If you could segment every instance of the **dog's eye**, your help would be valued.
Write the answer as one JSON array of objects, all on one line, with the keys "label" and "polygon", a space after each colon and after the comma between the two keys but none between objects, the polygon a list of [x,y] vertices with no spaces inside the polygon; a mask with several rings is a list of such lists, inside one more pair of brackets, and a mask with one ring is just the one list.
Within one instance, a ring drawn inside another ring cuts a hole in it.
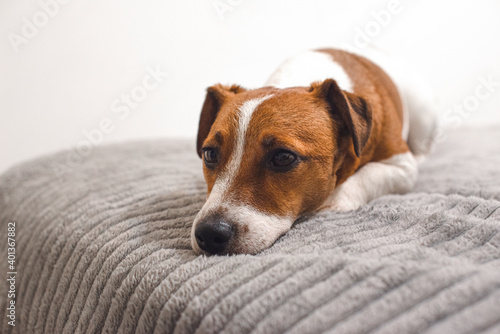
[{"label": "dog's eye", "polygon": [[215,166],[218,162],[218,156],[216,150],[215,150],[212,148],[207,148],[203,150],[203,155],[204,161],[207,167],[210,168],[214,168]]},{"label": "dog's eye", "polygon": [[272,166],[276,168],[281,170],[285,170],[290,168],[294,165],[298,158],[295,154],[289,151],[285,150],[277,150],[272,157],[271,162]]}]

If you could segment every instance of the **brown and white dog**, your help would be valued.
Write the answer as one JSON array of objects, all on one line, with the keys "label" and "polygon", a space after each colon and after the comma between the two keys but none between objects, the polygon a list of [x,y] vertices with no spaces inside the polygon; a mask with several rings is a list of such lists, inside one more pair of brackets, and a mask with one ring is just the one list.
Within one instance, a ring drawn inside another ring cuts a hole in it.
[{"label": "brown and white dog", "polygon": [[415,81],[407,80],[405,87],[398,87],[381,68],[366,58],[336,48],[301,53],[282,64],[263,88],[248,90],[236,85],[228,87],[219,84],[208,88],[206,98],[201,112],[197,142],[198,153],[203,160],[203,169],[208,189],[206,202],[194,220],[191,237],[194,252],[213,254],[257,253],[271,246],[279,237],[290,229],[294,221],[302,215],[319,210],[347,211],[356,209],[379,196],[392,193],[407,193],[414,185],[418,175],[416,157],[429,153],[436,122],[428,96]]}]

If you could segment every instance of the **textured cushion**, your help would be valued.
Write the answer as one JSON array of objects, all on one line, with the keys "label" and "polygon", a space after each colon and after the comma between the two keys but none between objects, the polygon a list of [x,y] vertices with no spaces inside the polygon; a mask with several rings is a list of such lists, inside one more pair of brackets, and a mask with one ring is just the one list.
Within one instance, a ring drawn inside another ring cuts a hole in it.
[{"label": "textured cushion", "polygon": [[16,222],[16,327],[8,326],[6,316],[8,283],[0,279],[0,308],[3,312],[0,332],[5,333],[302,333],[336,332],[341,333],[445,333],[500,332],[500,132],[498,128],[455,131],[421,167],[420,178],[414,191],[408,194],[384,196],[353,212],[337,214],[327,212],[300,219],[289,232],[267,250],[255,256],[196,256],[190,248],[189,234],[193,219],[203,203],[206,191],[199,158],[195,153],[194,142],[166,140],[141,142],[98,147],[82,161],[74,161],[64,152],[16,166],[0,177],[0,218],[2,226],[0,273],[7,274],[7,222]]}]

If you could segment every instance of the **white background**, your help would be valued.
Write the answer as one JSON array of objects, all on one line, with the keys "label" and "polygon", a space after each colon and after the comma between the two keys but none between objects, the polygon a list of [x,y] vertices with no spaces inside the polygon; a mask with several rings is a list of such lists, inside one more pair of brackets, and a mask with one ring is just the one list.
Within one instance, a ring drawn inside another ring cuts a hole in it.
[{"label": "white background", "polygon": [[[455,1],[401,0],[398,13],[392,15],[384,27],[377,22],[373,13],[387,10],[390,1],[354,1],[186,0],[167,1],[163,0],[131,1],[73,0],[63,5],[44,23],[41,4],[56,0],[24,1],[0,0],[0,173],[16,163],[58,150],[76,147],[85,137],[83,132],[98,128],[101,121],[107,117],[114,123],[113,129],[105,135],[99,145],[118,141],[162,137],[195,137],[199,114],[206,87],[217,82],[241,84],[248,87],[256,87],[262,84],[282,60],[300,50],[348,43],[353,46],[358,33],[372,27],[370,42],[411,63],[427,77],[440,99],[442,114],[451,113],[454,104],[463,104],[466,97],[474,95],[480,77],[500,80],[500,0]],[[111,103],[142,83],[148,66],[168,71],[168,77],[122,120],[112,110]],[[500,123],[500,86],[489,97],[481,100],[468,117],[461,116],[452,126]],[[14,34],[22,37],[25,20],[32,22],[37,14],[43,25],[35,34],[16,47],[10,40]]]}]

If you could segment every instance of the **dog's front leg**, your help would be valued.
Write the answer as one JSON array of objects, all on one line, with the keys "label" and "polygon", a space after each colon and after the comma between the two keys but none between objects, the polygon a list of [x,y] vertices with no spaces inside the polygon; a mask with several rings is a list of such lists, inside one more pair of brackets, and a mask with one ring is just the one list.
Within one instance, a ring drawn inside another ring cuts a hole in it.
[{"label": "dog's front leg", "polygon": [[320,208],[320,210],[331,210],[339,212],[354,210],[374,199],[387,194],[395,193],[402,194],[411,190],[416,182],[418,174],[417,163],[411,152],[395,155],[388,159],[376,162],[370,162],[363,166],[338,187],[330,195]]}]

